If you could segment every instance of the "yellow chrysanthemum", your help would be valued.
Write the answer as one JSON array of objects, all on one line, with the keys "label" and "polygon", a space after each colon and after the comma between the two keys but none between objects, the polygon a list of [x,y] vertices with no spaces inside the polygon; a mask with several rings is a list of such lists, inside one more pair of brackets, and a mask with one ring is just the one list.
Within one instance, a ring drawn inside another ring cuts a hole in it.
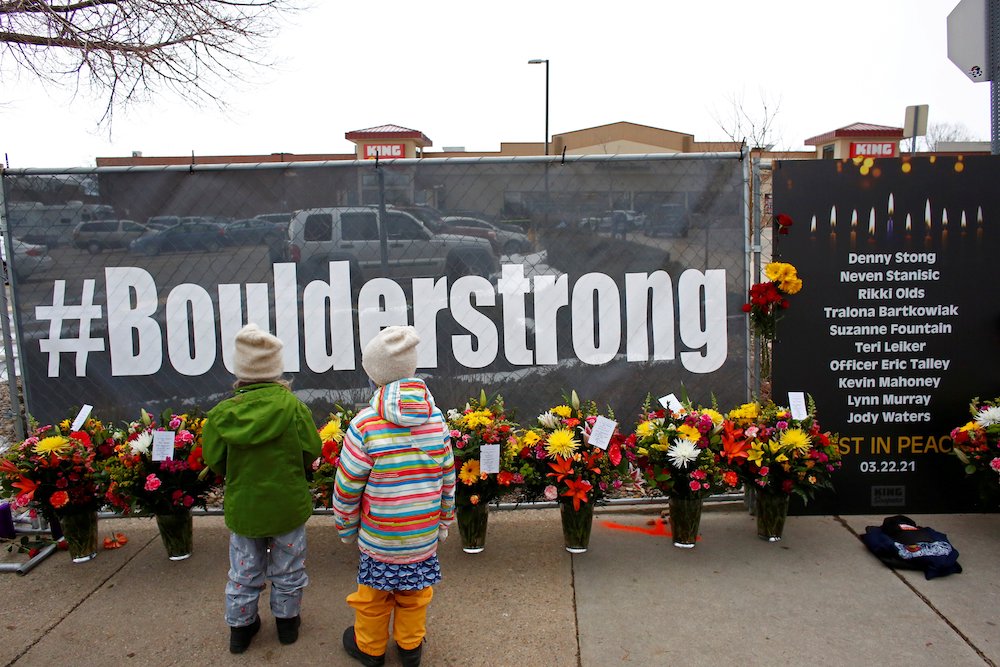
[{"label": "yellow chrysanthemum", "polygon": [[560,456],[564,458],[569,458],[574,452],[579,443],[574,437],[573,432],[567,429],[559,429],[549,435],[546,447],[547,454],[551,457]]},{"label": "yellow chrysanthemum", "polygon": [[525,446],[532,446],[540,440],[540,436],[536,432],[532,431],[527,431],[524,435],[522,439]]},{"label": "yellow chrysanthemum", "polygon": [[809,450],[810,442],[808,435],[801,428],[791,428],[783,432],[780,437],[780,444],[785,447],[800,450]]},{"label": "yellow chrysanthemum", "polygon": [[961,431],[968,432],[978,430],[979,427],[977,423],[973,421],[971,421],[966,424],[960,428]]},{"label": "yellow chrysanthemum", "polygon": [[647,437],[653,433],[656,427],[656,425],[651,421],[643,421],[636,427],[636,432],[639,437]]},{"label": "yellow chrysanthemum", "polygon": [[801,289],[803,284],[801,279],[797,278],[789,278],[779,282],[778,286],[779,290],[791,295],[798,293]]},{"label": "yellow chrysanthemum", "polygon": [[459,480],[466,485],[471,485],[480,479],[480,465],[478,460],[468,460],[463,464],[459,474]]},{"label": "yellow chrysanthemum", "polygon": [[567,418],[571,416],[572,410],[569,406],[565,405],[560,405],[553,408],[549,411],[563,418]]},{"label": "yellow chrysanthemum", "polygon": [[344,434],[342,426],[342,422],[341,417],[337,416],[330,419],[330,420],[319,432],[320,438],[323,442],[334,441],[339,443],[343,441]]},{"label": "yellow chrysanthemum", "polygon": [[467,428],[474,429],[479,426],[489,426],[493,421],[494,416],[490,410],[484,409],[467,413],[462,417],[462,421]]},{"label": "yellow chrysanthemum", "polygon": [[59,423],[59,427],[62,432],[68,432],[72,424],[71,420],[67,418],[63,420]]},{"label": "yellow chrysanthemum", "polygon": [[758,405],[755,403],[746,403],[737,408],[734,409],[729,412],[729,418],[736,420],[755,420],[759,415]]},{"label": "yellow chrysanthemum", "polygon": [[677,428],[677,434],[678,438],[688,440],[697,443],[701,438],[701,432],[695,427],[687,424],[683,424]]},{"label": "yellow chrysanthemum", "polygon": [[70,442],[67,438],[60,436],[52,436],[41,439],[33,448],[33,451],[38,454],[43,454],[60,453],[69,448]]}]

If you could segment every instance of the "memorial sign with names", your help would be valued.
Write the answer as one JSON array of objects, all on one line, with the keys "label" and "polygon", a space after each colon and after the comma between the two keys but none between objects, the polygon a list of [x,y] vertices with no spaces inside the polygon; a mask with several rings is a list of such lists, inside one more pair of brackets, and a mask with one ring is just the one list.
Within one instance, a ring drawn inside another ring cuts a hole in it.
[{"label": "memorial sign with names", "polygon": [[836,494],[823,499],[814,509],[850,513],[946,512],[974,509],[976,501],[964,479],[963,467],[951,451],[950,430],[969,421],[968,404],[975,397],[991,398],[1000,395],[1000,291],[996,288],[1000,238],[1000,160],[989,156],[780,162],[773,168],[775,212],[791,216],[794,224],[789,235],[776,236],[775,258],[795,265],[804,285],[779,320],[774,350],[774,396],[793,390],[805,392],[815,400],[821,427],[836,434],[845,465],[835,478]]}]

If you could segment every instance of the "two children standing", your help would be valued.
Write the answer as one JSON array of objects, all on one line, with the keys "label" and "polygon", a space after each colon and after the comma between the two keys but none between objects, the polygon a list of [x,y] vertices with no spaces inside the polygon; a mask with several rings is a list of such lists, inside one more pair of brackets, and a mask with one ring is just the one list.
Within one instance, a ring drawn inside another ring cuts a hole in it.
[{"label": "two children standing", "polygon": [[[446,422],[423,381],[415,377],[419,339],[414,328],[392,326],[381,331],[363,349],[362,366],[377,387],[367,407],[352,420],[343,443],[334,494],[335,524],[343,542],[358,542],[360,553],[357,590],[346,599],[355,610],[355,623],[342,634],[347,653],[364,665],[383,665],[391,626],[403,666],[419,666],[426,629],[426,610],[441,576],[437,544],[446,538],[454,513],[455,470]],[[231,533],[229,582],[226,587],[226,621],[230,628],[230,652],[243,653],[261,626],[256,604],[267,577],[272,583],[270,603],[281,643],[293,643],[298,637],[302,591],[309,581],[305,571],[305,522],[313,511],[306,474],[322,447],[311,414],[282,381],[282,341],[250,324],[237,334],[233,369],[237,377],[235,395],[210,410],[204,430],[204,460],[213,470],[226,476],[225,519]]]}]

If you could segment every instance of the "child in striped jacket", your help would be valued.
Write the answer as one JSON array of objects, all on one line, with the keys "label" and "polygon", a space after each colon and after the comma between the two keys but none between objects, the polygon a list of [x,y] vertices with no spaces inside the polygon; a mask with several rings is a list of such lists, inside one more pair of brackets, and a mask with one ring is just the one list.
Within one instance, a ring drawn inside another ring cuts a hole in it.
[{"label": "child in striped jacket", "polygon": [[455,469],[446,422],[424,382],[416,377],[418,335],[412,327],[391,326],[381,331],[363,350],[362,365],[377,388],[368,406],[354,417],[344,439],[335,485],[333,506],[338,531],[343,542],[358,541],[360,556],[357,590],[346,599],[355,610],[355,624],[343,632],[344,650],[364,665],[384,665],[391,616],[392,630],[403,666],[419,666],[426,627],[426,611],[441,575],[437,554],[438,542],[445,539],[454,516]]}]

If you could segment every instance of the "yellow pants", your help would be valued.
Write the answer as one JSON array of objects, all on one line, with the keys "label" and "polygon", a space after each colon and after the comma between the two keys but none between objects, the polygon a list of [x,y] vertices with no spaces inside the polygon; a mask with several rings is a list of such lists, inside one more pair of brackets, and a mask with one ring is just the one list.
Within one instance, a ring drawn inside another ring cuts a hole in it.
[{"label": "yellow pants", "polygon": [[408,650],[420,645],[426,633],[426,612],[433,595],[433,587],[409,591],[383,591],[359,583],[357,592],[347,595],[347,603],[355,609],[355,634],[358,647],[366,654],[376,656],[385,654],[388,642],[390,618],[395,611],[392,632],[394,640],[400,648]]}]

